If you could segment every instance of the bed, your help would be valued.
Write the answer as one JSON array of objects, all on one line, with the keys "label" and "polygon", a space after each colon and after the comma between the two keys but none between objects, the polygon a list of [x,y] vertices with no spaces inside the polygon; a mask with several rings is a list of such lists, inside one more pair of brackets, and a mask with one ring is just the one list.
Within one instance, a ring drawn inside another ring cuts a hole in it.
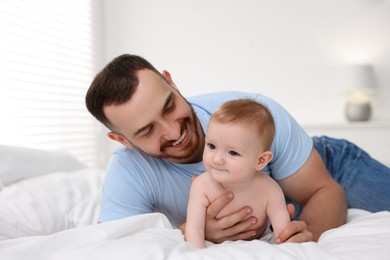
[{"label": "bed", "polygon": [[317,259],[356,259],[390,259],[390,211],[372,213],[356,209],[349,209],[347,223],[339,228],[325,232],[317,243],[312,242],[299,244],[287,243],[279,245],[272,244],[272,234],[267,235],[261,239],[249,241],[230,241],[220,244],[206,243],[206,248],[199,250],[186,243],[180,231],[172,227],[166,217],[159,213],[139,215],[96,225],[100,194],[104,178],[104,171],[87,167],[69,155],[17,147],[0,146],[0,259],[8,260],[15,259],[138,259],[279,259]]}]

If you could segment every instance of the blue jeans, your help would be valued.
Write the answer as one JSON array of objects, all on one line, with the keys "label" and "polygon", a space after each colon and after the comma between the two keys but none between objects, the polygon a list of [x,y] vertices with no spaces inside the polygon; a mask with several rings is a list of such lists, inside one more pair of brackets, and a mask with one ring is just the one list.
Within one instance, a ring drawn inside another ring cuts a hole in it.
[{"label": "blue jeans", "polygon": [[[373,212],[390,210],[390,168],[375,160],[370,155],[354,144],[343,139],[337,139],[321,136],[321,137],[312,137],[314,146],[321,156],[328,170],[336,181],[344,188],[346,197],[348,208],[358,208]],[[297,208],[296,217],[300,212],[300,207],[294,203]]]}]

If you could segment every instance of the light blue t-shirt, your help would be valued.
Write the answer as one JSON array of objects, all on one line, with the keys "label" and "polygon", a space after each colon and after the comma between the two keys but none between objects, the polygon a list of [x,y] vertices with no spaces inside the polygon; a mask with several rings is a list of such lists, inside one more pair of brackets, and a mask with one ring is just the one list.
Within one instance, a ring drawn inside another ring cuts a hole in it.
[{"label": "light blue t-shirt", "polygon": [[[114,220],[134,215],[156,212],[160,212],[166,215],[173,225],[177,226],[185,222],[187,205],[192,176],[197,176],[205,171],[204,167],[202,162],[193,164],[179,164],[152,157],[136,149],[130,149],[120,146],[113,154],[107,168],[107,172],[102,194],[99,221],[102,222]],[[187,98],[199,119],[205,134],[211,113],[223,103],[230,100],[242,98],[251,98],[264,105],[270,110],[275,122],[275,137],[272,145],[273,159],[263,171],[275,179],[283,179],[297,171],[307,160],[313,146],[312,140],[308,135],[289,114],[278,104],[269,98],[259,94],[235,92],[219,92]]]}]

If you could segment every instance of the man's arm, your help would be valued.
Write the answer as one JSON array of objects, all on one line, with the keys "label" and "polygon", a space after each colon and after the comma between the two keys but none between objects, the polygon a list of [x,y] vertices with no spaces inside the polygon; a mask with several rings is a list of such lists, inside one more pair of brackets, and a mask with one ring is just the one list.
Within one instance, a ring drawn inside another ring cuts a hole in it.
[{"label": "man's arm", "polygon": [[291,222],[287,228],[282,233],[279,237],[280,242],[303,242],[302,235],[307,231],[311,232],[314,237],[314,241],[317,241],[322,233],[327,230],[338,227],[345,223],[347,211],[347,206],[343,189],[337,182],[333,180],[326,168],[318,152],[313,147],[313,149],[306,163],[294,174],[278,182],[282,188],[286,196],[299,203],[303,208],[298,222]]}]

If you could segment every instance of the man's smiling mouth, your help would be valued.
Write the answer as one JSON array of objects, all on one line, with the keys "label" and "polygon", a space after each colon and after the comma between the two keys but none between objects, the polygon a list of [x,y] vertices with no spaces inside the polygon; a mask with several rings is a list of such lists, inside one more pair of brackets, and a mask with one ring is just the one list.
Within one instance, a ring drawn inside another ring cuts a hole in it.
[{"label": "man's smiling mouth", "polygon": [[172,146],[175,146],[181,143],[185,138],[187,134],[187,131],[184,131],[180,138],[176,141],[173,143],[172,142]]}]

